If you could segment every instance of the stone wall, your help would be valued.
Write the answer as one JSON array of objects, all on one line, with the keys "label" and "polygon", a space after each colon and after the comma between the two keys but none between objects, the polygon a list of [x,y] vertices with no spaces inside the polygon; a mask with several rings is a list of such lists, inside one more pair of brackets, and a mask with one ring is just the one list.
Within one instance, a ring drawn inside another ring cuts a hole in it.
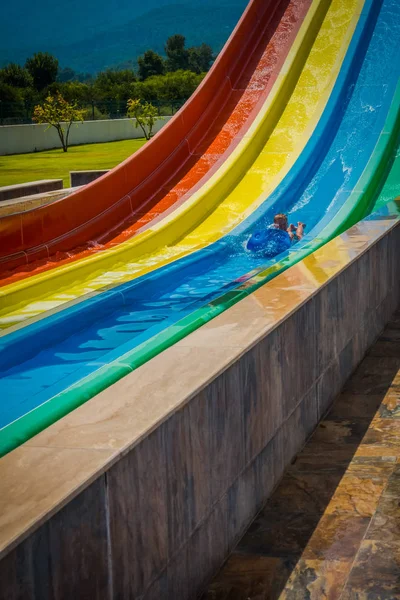
[{"label": "stone wall", "polygon": [[40,180],[18,184],[0,187],[0,202],[35,194],[44,193],[63,189],[63,179],[49,179],[47,180]]},{"label": "stone wall", "polygon": [[[157,424],[132,448],[127,448],[76,497],[52,516],[4,557],[0,565],[1,588],[5,598],[46,599],[82,598],[99,599],[194,599],[216,571],[280,479],[286,467],[301,448],[349,376],[399,304],[400,296],[400,225],[390,229],[340,271],[328,279],[265,335],[254,341],[248,341],[228,366]],[[321,261],[315,273],[328,267]],[[114,397],[124,388],[114,386]]]},{"label": "stone wall", "polygon": [[70,171],[70,187],[76,187],[80,186],[85,185],[97,179],[108,172],[110,170],[88,170],[84,171]]}]

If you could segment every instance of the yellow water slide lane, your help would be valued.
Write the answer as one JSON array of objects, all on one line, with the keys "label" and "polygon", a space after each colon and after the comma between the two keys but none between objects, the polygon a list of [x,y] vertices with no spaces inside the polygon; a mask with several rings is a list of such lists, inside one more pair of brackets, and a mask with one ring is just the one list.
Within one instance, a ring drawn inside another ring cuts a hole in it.
[{"label": "yellow water slide lane", "polygon": [[364,4],[364,0],[314,0],[272,91],[246,135],[227,160],[208,182],[185,203],[150,229],[112,249],[4,287],[0,290],[0,328],[7,329],[39,316],[46,316],[46,312],[104,290],[154,270],[185,255],[208,245],[227,233],[260,205],[282,180],[300,154],[312,133],[324,109],[341,67],[346,52]]}]

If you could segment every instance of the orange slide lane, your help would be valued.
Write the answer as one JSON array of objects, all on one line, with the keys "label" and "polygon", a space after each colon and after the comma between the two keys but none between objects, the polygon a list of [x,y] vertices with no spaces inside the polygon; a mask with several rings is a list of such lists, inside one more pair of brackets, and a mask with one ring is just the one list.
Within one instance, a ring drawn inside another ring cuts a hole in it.
[{"label": "orange slide lane", "polygon": [[125,240],[175,208],[202,185],[218,168],[245,134],[271,89],[312,0],[284,0],[278,1],[252,0],[216,62],[203,82],[183,108],[149,143],[106,175],[69,196],[52,204],[0,219],[0,270],[5,275],[0,284],[5,285],[108,248]]}]

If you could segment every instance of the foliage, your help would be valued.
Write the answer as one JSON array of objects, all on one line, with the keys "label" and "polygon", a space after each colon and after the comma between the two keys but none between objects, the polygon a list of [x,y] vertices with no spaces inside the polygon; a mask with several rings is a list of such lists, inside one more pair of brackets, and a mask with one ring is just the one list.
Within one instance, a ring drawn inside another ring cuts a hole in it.
[{"label": "foliage", "polygon": [[92,88],[92,97],[96,100],[113,99],[120,102],[122,111],[124,112],[127,101],[132,96],[132,86],[136,81],[135,73],[131,70],[127,69],[121,71],[109,70],[99,73],[94,82]]},{"label": "foliage", "polygon": [[173,101],[177,99],[186,100],[188,99],[197,87],[205,75],[197,75],[190,71],[180,70],[172,73],[168,73],[162,78],[150,78],[147,84],[158,87],[157,94],[160,99],[166,101]]},{"label": "foliage", "polygon": [[33,55],[32,57],[27,59],[25,66],[32,77],[34,86],[36,90],[40,91],[42,90],[52,83],[56,81],[58,70],[58,60],[48,53],[38,52]]},{"label": "foliage", "polygon": [[211,46],[203,44],[197,47],[192,47],[188,49],[189,56],[188,63],[189,70],[197,74],[203,73],[207,72],[210,68],[214,58],[213,52]]},{"label": "foliage", "polygon": [[156,76],[150,77],[143,82],[138,82],[132,86],[132,97],[140,99],[147,102],[160,103],[164,102],[169,103],[177,101],[186,101],[191,95],[203,79],[205,74],[196,75],[194,72],[181,70],[171,73],[167,73],[162,76]]},{"label": "foliage", "polygon": [[[58,71],[57,59],[46,53],[38,53],[26,61],[27,68],[12,64],[0,70],[0,84],[4,84],[0,90],[1,112],[4,118],[26,119],[31,116],[33,107],[44,102],[49,95],[54,98],[59,95],[70,104],[75,104],[83,109],[85,118],[89,119],[93,118],[93,113],[100,118],[117,118],[125,116],[128,100],[133,98],[155,105],[165,111],[173,111],[189,98],[204,76],[214,58],[211,47],[206,44],[186,49],[184,36],[174,35],[167,40],[166,47],[168,55],[166,60],[152,50],[146,51],[138,60],[138,74],[132,68],[118,69],[108,69],[99,73],[94,79],[84,74],[79,74],[67,67]],[[179,64],[187,64],[187,69],[177,68]],[[126,65],[134,66],[133,61],[128,61]],[[3,86],[12,85],[13,90]],[[167,66],[171,69],[166,72]]]},{"label": "foliage", "polygon": [[0,70],[0,81],[5,84],[18,88],[26,88],[33,87],[33,79],[27,69],[15,63],[11,63],[6,66]]},{"label": "foliage", "polygon": [[100,109],[96,106],[92,106],[83,110],[83,118],[85,121],[96,120],[105,120],[110,118],[110,115],[99,110]]},{"label": "foliage", "polygon": [[35,107],[33,119],[38,123],[48,123],[50,128],[51,126],[55,128],[59,136],[62,146],[64,152],[67,152],[69,136],[71,126],[74,121],[83,121],[84,117],[84,112],[75,105],[68,102],[58,92],[57,96],[53,96],[49,95],[44,103]]},{"label": "foliage", "polygon": [[157,109],[152,104],[147,102],[143,102],[139,99],[129,99],[127,103],[128,115],[129,116],[135,119],[134,124],[135,128],[139,127],[143,130],[144,137],[148,140],[152,137],[152,133],[155,122],[159,118]]},{"label": "foliage", "polygon": [[90,73],[78,73],[69,67],[64,67],[66,68],[59,69],[57,77],[57,82],[63,83],[67,82],[71,82],[73,81],[85,83],[89,83],[94,79]]},{"label": "foliage", "polygon": [[54,95],[60,94],[67,102],[76,103],[81,106],[82,106],[91,102],[93,93],[92,88],[90,85],[76,81],[69,81],[64,83],[60,82],[56,82],[47,87],[47,95],[56,96]]},{"label": "foliage", "polygon": [[23,96],[21,90],[0,81],[0,124],[4,119],[23,118],[25,113],[25,108]]},{"label": "foliage", "polygon": [[109,69],[99,73],[94,83],[97,88],[105,91],[109,91],[116,86],[133,83],[137,80],[133,71],[129,69],[123,70],[113,70]]},{"label": "foliage", "polygon": [[185,37],[181,35],[174,35],[168,38],[165,48],[167,57],[166,64],[166,71],[173,72],[180,70],[186,70],[191,71],[197,74],[208,71],[214,58],[212,47],[204,43],[199,46],[194,46],[186,49],[185,44]]},{"label": "foliage", "polygon": [[138,58],[138,72],[139,78],[142,82],[150,76],[159,75],[163,75],[165,71],[165,66],[163,58],[158,54],[151,50],[149,50],[144,53],[144,55]]},{"label": "foliage", "polygon": [[58,73],[57,80],[58,82],[62,82],[62,83],[71,81],[76,80],[76,74],[74,70],[69,67],[65,67],[67,68],[60,69]]},{"label": "foliage", "polygon": [[167,39],[165,47],[165,52],[167,57],[166,64],[166,68],[168,72],[171,72],[179,70],[187,70],[189,66],[189,53],[185,46],[185,37],[179,34],[175,34]]},{"label": "foliage", "polygon": [[163,99],[168,100],[173,100],[177,98],[187,100],[198,86],[204,77],[205,73],[198,75],[190,71],[178,71],[176,72],[167,74],[164,79],[164,87],[162,95]]}]

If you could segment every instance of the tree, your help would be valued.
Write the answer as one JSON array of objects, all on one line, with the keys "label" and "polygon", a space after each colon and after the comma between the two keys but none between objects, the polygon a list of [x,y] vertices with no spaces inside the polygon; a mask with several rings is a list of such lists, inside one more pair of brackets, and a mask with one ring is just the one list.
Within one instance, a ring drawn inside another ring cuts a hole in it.
[{"label": "tree", "polygon": [[11,63],[6,66],[0,70],[0,81],[6,84],[16,88],[28,88],[33,86],[33,79],[27,69],[15,63]]},{"label": "tree", "polygon": [[[142,82],[141,81],[137,82],[131,86],[130,99],[131,97],[152,103],[159,101],[159,94],[160,86],[158,82],[163,80],[164,76],[153,76]],[[156,82],[155,86],[152,82]]]},{"label": "tree", "polygon": [[90,73],[80,73],[75,71],[69,67],[64,67],[66,68],[59,69],[57,77],[57,82],[63,83],[74,82],[79,82],[88,84],[88,83],[92,82],[93,78]]},{"label": "tree", "polygon": [[119,70],[113,70],[109,69],[99,73],[96,78],[94,83],[96,87],[104,92],[109,92],[113,90],[117,86],[126,84],[130,84],[136,81],[135,73],[131,69]]},{"label": "tree", "polygon": [[24,101],[23,99],[22,90],[7,84],[0,81],[0,125],[3,121],[3,119],[16,118],[23,118],[25,113]]},{"label": "tree", "polygon": [[67,68],[60,69],[58,73],[57,80],[58,82],[62,82],[62,83],[71,81],[76,80],[77,76],[76,72],[72,69],[69,67],[65,67]]},{"label": "tree", "polygon": [[[158,92],[159,98],[164,101],[173,102],[177,100],[182,100],[184,101],[188,99],[203,79],[204,74],[198,75],[190,71],[181,70],[171,73],[167,73],[164,77],[160,78],[158,83],[161,84]],[[151,78],[148,82],[151,84],[155,78]]]},{"label": "tree", "polygon": [[76,103],[81,106],[90,103],[92,99],[92,90],[90,85],[76,81],[69,81],[64,83],[60,82],[56,82],[50,85],[47,90],[48,94],[47,95],[55,96],[59,93],[68,103]]},{"label": "tree", "polygon": [[129,116],[135,119],[134,126],[142,129],[145,139],[148,140],[152,137],[152,133],[154,125],[158,117],[157,109],[151,104],[147,102],[143,102],[139,99],[129,99],[127,103],[127,112]]},{"label": "tree", "polygon": [[167,58],[166,64],[166,68],[168,72],[173,72],[179,70],[187,70],[189,65],[189,55],[188,51],[185,47],[185,37],[179,34],[175,34],[167,39],[165,50]]},{"label": "tree", "polygon": [[190,70],[198,74],[207,72],[210,68],[211,64],[214,59],[212,48],[208,44],[203,44],[197,47],[192,47],[188,49],[189,56],[188,61],[189,70]]},{"label": "tree", "polygon": [[172,73],[167,73],[161,76],[153,76],[148,78],[142,82],[138,82],[132,85],[131,93],[131,97],[137,98],[145,102],[155,103],[174,104],[178,103],[181,104],[188,99],[203,79],[205,74],[196,74],[191,71],[184,71],[180,70]]},{"label": "tree", "polygon": [[83,122],[84,118],[84,111],[77,108],[76,104],[69,103],[58,93],[56,97],[49,95],[42,105],[37,105],[34,110],[33,120],[39,123],[49,123],[48,129],[52,126],[57,130],[62,146],[64,152],[67,152],[69,136],[71,126],[74,121],[79,121]]},{"label": "tree", "polygon": [[47,52],[38,52],[33,55],[33,57],[27,59],[25,66],[33,78],[33,83],[36,90],[41,91],[52,83],[56,81],[58,72],[58,60]]},{"label": "tree", "polygon": [[77,73],[75,76],[75,80],[79,82],[88,84],[92,83],[93,79],[93,78],[92,74],[88,73]]},{"label": "tree", "polygon": [[99,73],[94,82],[92,90],[93,92],[93,99],[105,101],[113,113],[111,106],[112,104],[118,113],[121,109],[124,113],[127,101],[132,95],[132,87],[136,81],[135,73],[131,69],[121,70],[122,71],[109,70]]},{"label": "tree", "polygon": [[138,69],[139,79],[143,81],[151,76],[164,74],[165,70],[165,66],[163,58],[158,54],[151,50],[149,50],[144,53],[144,55],[139,57],[137,61],[138,63]]}]

